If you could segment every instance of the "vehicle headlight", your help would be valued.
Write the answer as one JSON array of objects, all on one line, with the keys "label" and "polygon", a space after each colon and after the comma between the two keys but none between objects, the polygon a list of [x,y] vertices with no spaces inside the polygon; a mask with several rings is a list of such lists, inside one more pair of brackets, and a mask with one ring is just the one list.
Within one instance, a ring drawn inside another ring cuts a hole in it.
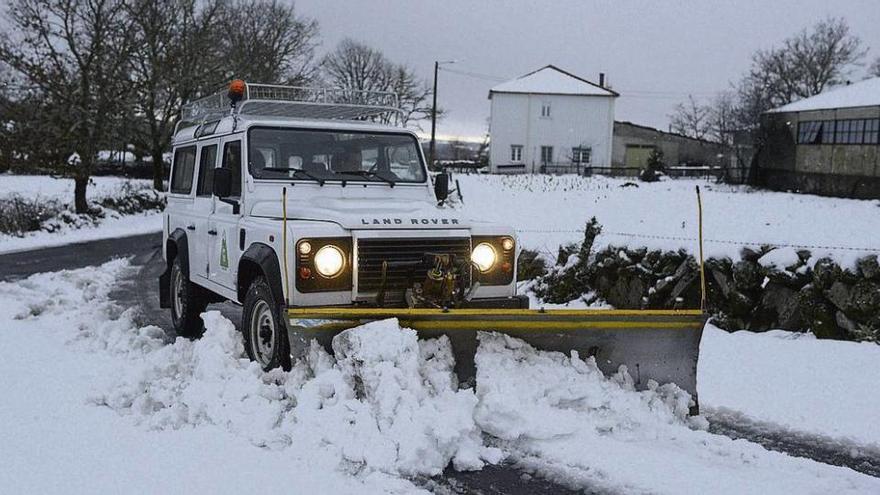
[{"label": "vehicle headlight", "polygon": [[497,261],[497,254],[495,249],[491,244],[483,242],[477,245],[472,252],[471,259],[481,272],[487,272],[491,270]]},{"label": "vehicle headlight", "polygon": [[332,278],[338,275],[343,271],[345,264],[345,256],[339,248],[333,245],[325,245],[318,250],[314,257],[314,261],[315,267],[319,274],[327,278]]}]

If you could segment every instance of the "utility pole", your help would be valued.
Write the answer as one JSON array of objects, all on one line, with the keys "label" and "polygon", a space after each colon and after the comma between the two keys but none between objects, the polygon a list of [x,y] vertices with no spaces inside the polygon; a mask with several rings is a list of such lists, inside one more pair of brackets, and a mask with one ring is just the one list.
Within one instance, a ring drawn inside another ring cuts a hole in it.
[{"label": "utility pole", "polygon": [[433,90],[433,99],[431,115],[431,138],[429,148],[429,161],[428,165],[429,169],[433,169],[436,151],[436,127],[437,105],[437,95],[438,75],[440,64],[451,64],[456,62],[454,59],[449,61],[435,61],[434,65]]},{"label": "utility pole", "polygon": [[437,86],[438,80],[439,62],[435,60],[433,79],[433,92],[432,94],[433,100],[431,116],[431,136],[429,152],[429,161],[428,165],[429,169],[433,169],[435,160],[436,132],[437,95]]}]

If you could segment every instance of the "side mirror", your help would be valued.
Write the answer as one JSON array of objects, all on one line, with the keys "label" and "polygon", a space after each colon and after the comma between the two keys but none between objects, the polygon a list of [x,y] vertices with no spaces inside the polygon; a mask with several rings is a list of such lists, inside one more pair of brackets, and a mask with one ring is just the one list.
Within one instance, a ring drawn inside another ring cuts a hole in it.
[{"label": "side mirror", "polygon": [[449,194],[449,182],[450,178],[447,173],[444,172],[439,174],[435,177],[434,184],[434,189],[435,195],[438,201],[443,201],[447,199]]},{"label": "side mirror", "polygon": [[221,199],[229,197],[231,195],[232,187],[232,174],[230,170],[225,168],[215,168],[213,171],[213,195]]}]

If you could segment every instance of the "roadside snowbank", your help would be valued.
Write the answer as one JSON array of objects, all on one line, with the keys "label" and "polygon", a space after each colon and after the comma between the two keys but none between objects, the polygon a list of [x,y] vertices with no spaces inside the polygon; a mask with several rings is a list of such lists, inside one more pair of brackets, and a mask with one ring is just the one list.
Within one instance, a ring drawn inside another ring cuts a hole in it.
[{"label": "roadside snowbank", "polygon": [[[62,208],[58,215],[45,221],[41,230],[24,233],[23,237],[0,233],[0,254],[64,245],[95,240],[114,238],[162,231],[162,213],[152,210],[146,212],[122,215],[118,210],[123,211],[115,202],[111,207],[103,208],[104,217],[81,216],[61,207],[73,201],[73,181],[69,179],[57,179],[47,176],[24,176],[0,174],[0,199],[15,195],[28,199],[55,203],[57,208]],[[93,205],[103,199],[115,199],[116,203],[138,197],[134,194],[150,186],[150,181],[110,177],[94,177],[87,191],[88,199]]]},{"label": "roadside snowbank", "polygon": [[161,328],[135,326],[133,310],[121,312],[109,295],[129,266],[124,259],[93,268],[38,275],[13,283],[0,283],[0,347],[13,350],[0,363],[0,397],[0,436],[5,440],[0,456],[0,485],[11,491],[179,491],[180,487],[211,492],[254,491],[246,480],[259,478],[262,491],[408,493],[418,490],[407,477],[436,474],[451,462],[457,469],[475,469],[503,458],[574,487],[640,493],[820,493],[824,492],[867,493],[880,491],[880,481],[851,471],[769,452],[754,444],[705,433],[702,419],[686,417],[689,396],[671,384],[636,392],[625,371],[605,378],[590,359],[536,351],[518,340],[492,334],[480,336],[477,391],[456,389],[448,340],[418,341],[414,332],[389,319],[341,333],[333,342],[334,357],[315,345],[293,371],[264,373],[243,357],[240,339],[232,324],[215,311],[204,314],[207,332],[200,341],[168,340]]},{"label": "roadside snowbank", "polygon": [[501,461],[500,451],[483,447],[480,432],[472,418],[477,399],[471,390],[458,391],[452,372],[453,362],[448,340],[419,342],[413,330],[401,330],[395,319],[378,322],[341,333],[333,341],[335,359],[316,344],[291,373],[276,371],[264,374],[258,365],[245,359],[240,336],[232,323],[217,312],[205,312],[206,334],[197,341],[181,339],[146,354],[141,361],[133,364],[110,391],[93,399],[153,429],[175,429],[206,424],[218,425],[259,445],[276,449],[291,448],[301,452],[321,451],[352,471],[374,470],[397,475],[438,475],[451,461],[457,469],[480,469],[486,459],[494,463]]},{"label": "roadside snowbank", "polygon": [[799,431],[829,436],[880,449],[880,429],[876,425],[880,414],[880,394],[877,389],[878,372],[880,368],[880,344],[819,340],[811,334],[776,331],[758,333],[743,331],[730,333],[708,325],[704,332],[698,369],[698,388],[702,405],[725,412],[738,411],[755,420],[770,422]]},{"label": "roadside snowbank", "polygon": [[[10,352],[0,363],[0,439],[0,487],[12,493],[83,493],[106,492],[171,493],[195,491],[214,493],[284,492],[305,493],[425,493],[407,480],[375,470],[340,469],[338,454],[332,449],[293,445],[286,448],[258,448],[251,439],[276,440],[274,417],[286,404],[280,395],[285,381],[276,374],[264,374],[236,355],[241,349],[231,323],[213,312],[207,316],[212,329],[207,338],[196,342],[179,339],[169,344],[163,330],[156,327],[136,327],[133,308],[122,312],[109,297],[119,278],[130,270],[127,260],[118,260],[93,268],[40,274],[12,283],[0,282],[0,347]],[[127,418],[96,405],[111,397],[123,404],[127,396],[134,407]],[[144,379],[127,389],[119,387],[136,378]],[[145,427],[132,427],[132,417]],[[149,392],[134,390],[139,384]]]}]

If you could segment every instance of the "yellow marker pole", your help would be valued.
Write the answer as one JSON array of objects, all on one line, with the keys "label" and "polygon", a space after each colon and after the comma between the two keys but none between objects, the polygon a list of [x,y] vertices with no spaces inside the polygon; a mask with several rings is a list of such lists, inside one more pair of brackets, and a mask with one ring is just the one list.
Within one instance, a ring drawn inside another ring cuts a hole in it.
[{"label": "yellow marker pole", "polygon": [[699,251],[699,253],[701,292],[701,310],[706,311],[707,299],[706,282],[704,262],[703,233],[703,216],[701,196],[699,186],[696,186],[696,190],[698,209]]},{"label": "yellow marker pole", "polygon": [[282,249],[284,278],[283,282],[285,305],[289,304],[288,296],[289,292],[288,254],[287,251],[288,247],[287,236],[287,210],[286,206],[287,190],[285,186],[282,190]]}]

